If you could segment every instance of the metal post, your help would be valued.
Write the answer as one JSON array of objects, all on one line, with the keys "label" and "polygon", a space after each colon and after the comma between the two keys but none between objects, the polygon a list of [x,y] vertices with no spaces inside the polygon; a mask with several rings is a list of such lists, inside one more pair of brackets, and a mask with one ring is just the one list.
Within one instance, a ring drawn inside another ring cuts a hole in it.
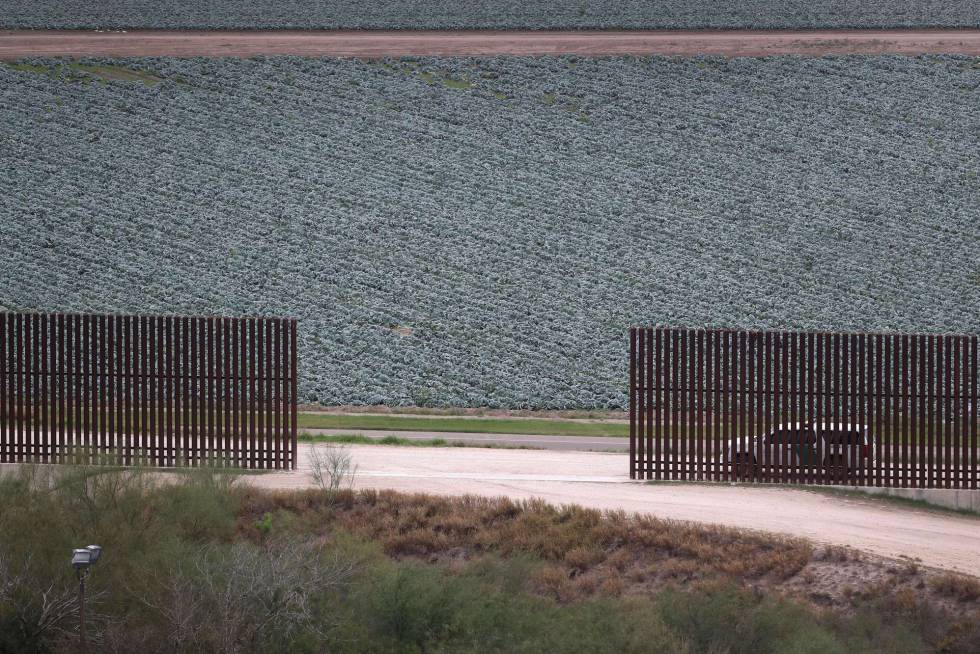
[{"label": "metal post", "polygon": [[79,583],[79,638],[80,650],[83,654],[87,654],[87,643],[85,623],[85,580],[86,572],[80,568],[77,572]]}]

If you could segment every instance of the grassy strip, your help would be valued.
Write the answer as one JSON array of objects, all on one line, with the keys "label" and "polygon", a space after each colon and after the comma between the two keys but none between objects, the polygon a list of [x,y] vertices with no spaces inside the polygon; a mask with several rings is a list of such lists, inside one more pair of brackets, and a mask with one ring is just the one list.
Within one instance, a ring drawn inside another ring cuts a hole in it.
[{"label": "grassy strip", "polygon": [[393,434],[380,438],[373,438],[357,434],[317,435],[302,432],[298,437],[299,441],[314,443],[351,444],[366,445],[389,445],[419,447],[465,447],[495,449],[540,449],[531,447],[491,443],[481,443],[458,441],[449,441],[440,438],[426,439],[408,439]]},{"label": "grassy strip", "polygon": [[538,409],[499,409],[484,407],[439,407],[417,406],[367,405],[341,405],[327,406],[316,404],[306,404],[299,407],[299,411],[342,414],[387,415],[444,416],[502,418],[525,418],[579,420],[628,420],[628,412],[611,410],[559,409],[554,410]]},{"label": "grassy strip", "polygon": [[298,415],[298,427],[309,429],[355,429],[389,431],[450,432],[504,434],[547,435],[601,437],[629,437],[629,425],[620,423],[599,423],[556,420],[476,418],[436,418],[375,415],[342,415],[323,413],[304,413]]}]

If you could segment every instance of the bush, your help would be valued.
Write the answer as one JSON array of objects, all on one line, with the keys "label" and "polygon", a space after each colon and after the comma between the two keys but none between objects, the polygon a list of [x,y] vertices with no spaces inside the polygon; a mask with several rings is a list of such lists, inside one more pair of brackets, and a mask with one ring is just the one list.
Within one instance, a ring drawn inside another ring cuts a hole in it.
[{"label": "bush", "polygon": [[316,598],[331,591],[351,574],[352,564],[305,542],[255,544],[235,539],[236,510],[242,499],[232,476],[199,471],[164,480],[141,469],[86,468],[64,469],[28,465],[0,477],[0,652],[61,650],[77,636],[77,582],[69,565],[70,549],[96,542],[104,547],[104,556],[89,578],[87,617],[91,637],[97,645],[117,651],[264,651],[267,638],[289,643],[316,632],[324,616],[311,617]]},{"label": "bush", "polygon": [[[975,622],[954,622],[931,603],[888,596],[854,610],[817,612],[804,605],[722,581],[686,589],[624,591],[622,571],[642,558],[636,542],[655,539],[654,553],[675,552],[681,561],[698,561],[700,575],[720,552],[752,552],[762,537],[661,522],[631,522],[622,515],[473,498],[444,499],[371,492],[269,494],[240,487],[233,478],[208,471],[169,476],[109,468],[55,469],[29,466],[0,472],[0,652],[73,652],[77,635],[76,581],[67,562],[72,547],[96,542],[105,546],[104,558],[89,576],[89,635],[95,651],[141,654],[161,652],[406,652],[595,653],[666,652],[866,652],[969,651],[980,639]],[[386,557],[384,535],[412,524],[421,542],[431,543],[443,532],[451,550],[430,552],[424,561]],[[359,538],[341,528],[345,518],[355,517],[365,528]],[[599,591],[590,595],[572,582],[585,577]],[[793,541],[782,546],[810,551]]]},{"label": "bush", "polygon": [[435,651],[474,652],[678,652],[684,651],[683,640],[668,632],[648,601],[592,601],[566,606],[522,592],[508,593],[474,576],[447,577],[444,572],[414,564],[385,567],[361,592],[359,614],[364,616],[363,631],[354,651],[364,651],[364,639],[374,644],[373,652],[426,652]]},{"label": "bush", "polygon": [[659,606],[666,623],[672,630],[686,635],[695,652],[727,652],[733,654],[754,654],[794,652],[807,652],[820,653],[847,650],[820,625],[815,615],[799,606],[776,600],[761,600],[745,592],[723,589],[694,595],[669,591],[660,599]]}]

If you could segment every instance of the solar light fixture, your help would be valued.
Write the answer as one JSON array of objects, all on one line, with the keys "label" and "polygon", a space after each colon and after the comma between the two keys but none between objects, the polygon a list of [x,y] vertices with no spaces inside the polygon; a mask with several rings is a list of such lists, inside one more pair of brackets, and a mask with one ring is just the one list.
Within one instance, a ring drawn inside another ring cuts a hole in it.
[{"label": "solar light fixture", "polygon": [[80,573],[88,569],[97,562],[103,549],[97,545],[90,545],[85,548],[74,549],[72,559],[72,567]]},{"label": "solar light fixture", "polygon": [[102,552],[102,547],[97,545],[90,545],[85,548],[91,553],[91,564],[96,564]]},{"label": "solar light fixture", "polygon": [[91,564],[91,552],[87,549],[73,549],[72,565],[74,569],[79,572],[88,568]]},{"label": "solar light fixture", "polygon": [[87,651],[87,642],[84,618],[85,584],[85,579],[90,571],[91,566],[95,565],[101,556],[102,550],[101,546],[95,545],[90,545],[84,548],[73,549],[71,563],[76,572],[79,582],[79,629],[80,649],[83,653]]}]

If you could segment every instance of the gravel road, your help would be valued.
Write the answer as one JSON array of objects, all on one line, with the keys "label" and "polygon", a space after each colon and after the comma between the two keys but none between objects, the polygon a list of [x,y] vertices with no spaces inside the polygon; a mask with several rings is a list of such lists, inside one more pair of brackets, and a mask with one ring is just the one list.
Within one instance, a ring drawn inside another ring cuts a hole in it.
[{"label": "gravel road", "polygon": [[671,30],[500,31],[484,30],[430,31],[180,31],[158,30],[116,31],[46,30],[0,30],[0,60],[36,56],[94,56],[117,57],[148,56],[226,56],[283,55],[353,57],[366,58],[409,56],[556,55],[619,55],[630,54],[759,56],[792,54],[808,56],[835,54],[900,54],[913,55],[933,53],[980,55],[980,29],[931,30],[714,30],[693,31]]}]

